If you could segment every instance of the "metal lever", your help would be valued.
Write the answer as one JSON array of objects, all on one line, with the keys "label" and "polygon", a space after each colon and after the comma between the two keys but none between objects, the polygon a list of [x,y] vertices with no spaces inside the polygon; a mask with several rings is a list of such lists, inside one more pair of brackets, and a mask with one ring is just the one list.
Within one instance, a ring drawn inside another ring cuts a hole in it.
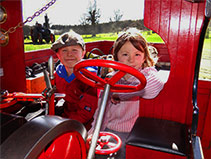
[{"label": "metal lever", "polygon": [[[49,77],[46,69],[42,72],[44,73],[44,77],[47,89],[52,89],[52,85]],[[50,75],[50,74],[49,73],[49,75]]]},{"label": "metal lever", "polygon": [[51,55],[48,61],[49,75],[49,76],[51,80],[54,79],[54,65],[53,58]]},{"label": "metal lever", "polygon": [[87,159],[93,159],[95,154],[96,144],[97,146],[97,141],[99,136],[100,130],[102,124],[103,118],[105,111],[106,106],[109,94],[110,89],[110,85],[108,84],[106,84],[104,90],[103,96],[101,102],[98,116],[96,122],[95,127],[91,141],[90,147],[88,153]]},{"label": "metal lever", "polygon": [[45,114],[54,115],[55,113],[55,107],[54,100],[55,96],[54,93],[55,89],[54,82],[54,69],[53,58],[51,55],[48,61],[48,64],[49,76],[46,69],[43,71],[44,75],[44,78],[46,83],[46,87],[48,87],[41,93],[45,96],[46,96],[48,102],[46,104],[46,110]]}]

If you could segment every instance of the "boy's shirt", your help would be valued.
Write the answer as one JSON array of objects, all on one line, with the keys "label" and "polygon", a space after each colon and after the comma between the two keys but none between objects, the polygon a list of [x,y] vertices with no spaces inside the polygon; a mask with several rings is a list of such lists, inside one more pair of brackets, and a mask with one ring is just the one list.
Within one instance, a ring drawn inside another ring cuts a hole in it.
[{"label": "boy's shirt", "polygon": [[70,83],[75,77],[75,76],[73,73],[69,76],[68,77],[67,72],[64,66],[64,65],[61,64],[57,66],[56,73],[59,77],[64,78],[67,83]]},{"label": "boy's shirt", "polygon": [[[77,120],[85,125],[88,130],[90,128],[90,124],[93,120],[93,116],[97,107],[98,98],[97,93],[97,89],[87,85],[77,79],[73,73],[69,76],[67,76],[67,73],[65,67],[61,64],[57,67],[56,71],[55,80],[57,91],[57,92],[66,94],[64,108],[64,112],[61,116],[66,117],[72,119]],[[95,68],[89,67],[85,69],[87,69],[91,71],[92,72],[96,72]]]}]

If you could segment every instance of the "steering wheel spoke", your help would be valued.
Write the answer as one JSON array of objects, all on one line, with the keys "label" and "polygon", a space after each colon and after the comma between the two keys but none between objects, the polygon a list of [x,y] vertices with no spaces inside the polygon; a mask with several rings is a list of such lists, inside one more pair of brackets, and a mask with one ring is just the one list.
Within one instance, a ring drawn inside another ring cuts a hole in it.
[{"label": "steering wheel spoke", "polygon": [[114,84],[116,83],[123,77],[125,77],[123,76],[127,73],[126,72],[120,71],[118,71],[113,77],[106,81],[112,86],[116,85]]},{"label": "steering wheel spoke", "polygon": [[123,85],[117,84],[111,87],[111,89],[112,92],[118,92],[122,93],[125,92],[126,88],[129,92],[130,91],[138,90],[136,86]]},{"label": "steering wheel spoke", "polygon": [[114,148],[116,145],[116,143],[110,142],[108,142],[107,145],[109,148]]},{"label": "steering wheel spoke", "polygon": [[104,145],[98,144],[97,143],[96,150],[101,150],[102,149]]},{"label": "steering wheel spoke", "polygon": [[90,79],[96,82],[97,83],[98,82],[104,85],[106,84],[106,81],[99,77],[95,74],[84,68],[83,68],[80,70],[82,74],[83,74],[85,78]]}]

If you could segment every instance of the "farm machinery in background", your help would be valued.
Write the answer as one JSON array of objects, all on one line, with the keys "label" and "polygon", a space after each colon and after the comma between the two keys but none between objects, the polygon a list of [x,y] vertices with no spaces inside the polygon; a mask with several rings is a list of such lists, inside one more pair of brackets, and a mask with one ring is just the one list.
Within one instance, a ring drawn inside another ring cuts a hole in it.
[{"label": "farm machinery in background", "polygon": [[49,19],[47,15],[47,13],[44,18],[45,19],[45,23],[44,21],[43,25],[37,22],[36,22],[35,26],[31,27],[30,33],[33,44],[42,44],[44,39],[46,43],[47,43],[51,42],[52,44],[55,40],[55,35],[51,32],[49,25]]}]

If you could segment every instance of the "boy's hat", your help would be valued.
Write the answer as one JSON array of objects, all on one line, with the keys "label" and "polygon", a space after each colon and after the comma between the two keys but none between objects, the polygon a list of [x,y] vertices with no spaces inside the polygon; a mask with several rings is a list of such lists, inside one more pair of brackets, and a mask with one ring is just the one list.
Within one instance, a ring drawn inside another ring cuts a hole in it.
[{"label": "boy's hat", "polygon": [[52,44],[51,49],[55,51],[56,53],[60,47],[61,48],[62,48],[66,46],[80,45],[84,51],[85,49],[85,44],[83,39],[80,35],[75,32],[71,30],[70,32],[67,32],[63,34]]}]

